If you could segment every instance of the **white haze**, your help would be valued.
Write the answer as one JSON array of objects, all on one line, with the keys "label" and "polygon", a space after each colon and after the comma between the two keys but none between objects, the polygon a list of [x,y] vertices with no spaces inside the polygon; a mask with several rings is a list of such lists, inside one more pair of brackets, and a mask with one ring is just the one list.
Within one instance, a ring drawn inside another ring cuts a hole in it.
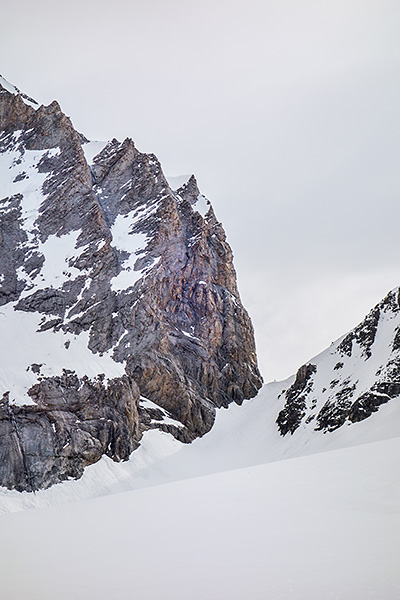
[{"label": "white haze", "polygon": [[195,172],[202,190],[213,203],[234,250],[241,295],[254,321],[261,369],[266,380],[283,378],[361,320],[370,307],[400,282],[398,255],[400,128],[398,108],[400,104],[400,3],[389,0],[338,0],[334,2],[280,0],[198,1],[101,2],[72,0],[69,4],[23,0],[2,6],[0,41],[3,76],[40,102],[48,103],[56,97],[75,125],[92,140],[132,137],[140,150],[156,153],[169,176]]}]

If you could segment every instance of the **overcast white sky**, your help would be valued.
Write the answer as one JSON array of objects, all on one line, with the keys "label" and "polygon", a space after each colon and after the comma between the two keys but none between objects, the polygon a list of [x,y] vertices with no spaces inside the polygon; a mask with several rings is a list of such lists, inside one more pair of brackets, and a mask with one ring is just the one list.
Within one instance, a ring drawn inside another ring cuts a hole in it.
[{"label": "overcast white sky", "polygon": [[41,0],[2,3],[0,28],[1,75],[44,104],[56,98],[79,130],[92,140],[132,137],[140,150],[157,154],[168,176],[195,173],[202,191],[210,198],[232,244],[242,298],[252,317],[255,328],[261,370],[266,380],[284,378],[361,320],[367,311],[391,288],[400,284],[399,238],[400,194],[400,3],[396,0],[146,0],[96,0],[70,0],[68,4]]}]

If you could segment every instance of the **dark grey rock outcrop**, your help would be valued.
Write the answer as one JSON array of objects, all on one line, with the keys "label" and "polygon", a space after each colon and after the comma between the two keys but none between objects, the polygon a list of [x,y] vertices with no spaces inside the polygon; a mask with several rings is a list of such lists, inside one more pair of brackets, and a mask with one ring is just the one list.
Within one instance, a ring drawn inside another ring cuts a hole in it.
[{"label": "dark grey rock outcrop", "polygon": [[94,381],[87,378],[81,380],[73,373],[64,372],[60,377],[47,378],[31,388],[30,394],[38,406],[13,406],[5,398],[0,404],[0,457],[2,485],[22,491],[32,491],[49,486],[64,479],[81,477],[85,467],[97,461],[104,454],[117,461],[126,459],[138,447],[141,433],[138,412],[139,389],[127,376],[110,381],[105,385],[101,377]]}]

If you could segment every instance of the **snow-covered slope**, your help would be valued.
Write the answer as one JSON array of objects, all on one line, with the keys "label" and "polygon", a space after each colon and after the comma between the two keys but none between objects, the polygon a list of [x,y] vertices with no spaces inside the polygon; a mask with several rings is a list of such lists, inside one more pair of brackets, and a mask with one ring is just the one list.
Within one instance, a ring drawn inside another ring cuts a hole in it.
[{"label": "snow-covered slope", "polygon": [[18,88],[14,85],[9,83],[5,78],[0,75],[0,86],[5,90],[10,93],[14,95],[18,95],[22,100],[25,104],[35,109],[39,107],[38,102],[24,93]]},{"label": "snow-covered slope", "polygon": [[367,419],[388,402],[396,404],[399,411],[400,395],[400,317],[399,288],[396,288],[374,307],[359,325],[325,351],[300,368],[294,381],[281,392],[285,402],[284,408],[279,413],[277,423],[282,435],[292,434],[296,437],[299,428],[317,432],[322,431],[329,432],[346,425]]},{"label": "snow-covered slope", "polygon": [[166,433],[154,429],[145,433],[140,446],[127,461],[116,463],[106,456],[94,465],[88,467],[80,479],[60,483],[46,490],[40,490],[34,494],[0,489],[0,513],[57,505],[110,494],[186,479],[297,457],[399,437],[400,427],[400,412],[395,402],[386,404],[372,417],[327,433],[316,432],[306,427],[300,427],[295,435],[281,436],[275,422],[283,403],[282,397],[278,398],[282,382],[265,385],[256,398],[249,400],[241,406],[232,405],[227,409],[218,409],[214,426],[208,434],[194,441],[189,445],[184,445]]},{"label": "snow-covered slope", "polygon": [[399,561],[400,511],[399,471],[400,467],[400,442],[399,438],[381,442],[182,481],[55,508],[0,516],[2,542],[0,546],[1,581],[2,596],[8,600],[98,600],[131,598],[177,600],[242,600],[247,597],[253,600],[353,600],[357,599],[398,600],[400,593]]}]

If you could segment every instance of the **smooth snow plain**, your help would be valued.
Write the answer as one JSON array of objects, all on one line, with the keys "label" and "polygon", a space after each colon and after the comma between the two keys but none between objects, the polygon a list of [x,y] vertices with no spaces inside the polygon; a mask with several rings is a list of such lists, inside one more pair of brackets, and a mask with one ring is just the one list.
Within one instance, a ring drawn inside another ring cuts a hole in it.
[{"label": "smooth snow plain", "polygon": [[346,600],[364,599],[397,600],[400,596],[399,562],[400,516],[400,489],[398,476],[400,465],[400,437],[386,441],[218,473],[51,508],[25,511],[1,516],[2,542],[0,546],[1,581],[2,596],[8,600],[123,600],[138,597],[144,600],[204,600],[319,600],[323,599]]},{"label": "smooth snow plain", "polygon": [[215,427],[207,435],[186,447],[163,432],[149,431],[128,462],[116,464],[106,457],[87,469],[80,481],[69,481],[32,495],[1,490],[0,503],[4,511],[20,511],[1,515],[0,571],[2,596],[8,600],[89,600],[141,598],[175,600],[248,600],[353,600],[357,599],[396,600],[400,597],[400,448],[398,403],[391,401],[370,418],[326,435],[305,429],[281,439],[274,423],[280,403],[276,396],[283,382],[267,384],[255,399],[218,411]]}]

